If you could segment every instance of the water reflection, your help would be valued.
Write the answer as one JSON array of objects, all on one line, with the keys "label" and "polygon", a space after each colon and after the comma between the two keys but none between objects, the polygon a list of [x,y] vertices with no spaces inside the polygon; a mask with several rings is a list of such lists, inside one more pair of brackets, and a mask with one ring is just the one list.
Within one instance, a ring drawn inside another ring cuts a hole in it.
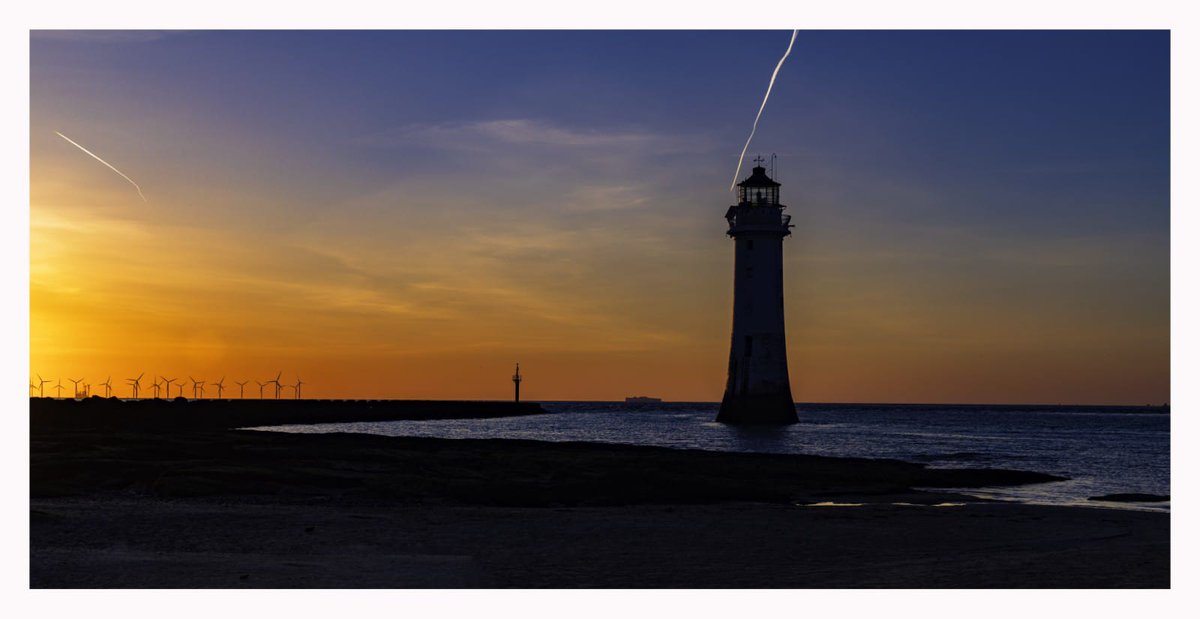
[{"label": "water reflection", "polygon": [[803,405],[800,424],[779,428],[742,428],[713,423],[718,406],[714,403],[665,403],[653,409],[630,410],[619,403],[559,402],[543,404],[553,414],[493,419],[334,424],[273,428],[293,432],[353,432],[400,436],[421,436],[451,438],[496,438],[617,443],[706,450],[899,459],[941,468],[983,467],[1028,470],[1070,477],[1070,481],[1000,489],[976,489],[974,493],[1000,499],[1075,505],[1094,495],[1135,492],[1170,495],[1169,463],[1170,419],[1168,414],[1121,413],[1076,407],[971,407],[896,405]]},{"label": "water reflection", "polygon": [[735,451],[778,453],[784,453],[792,433],[799,429],[794,426],[750,426],[746,427],[724,426],[731,435]]}]

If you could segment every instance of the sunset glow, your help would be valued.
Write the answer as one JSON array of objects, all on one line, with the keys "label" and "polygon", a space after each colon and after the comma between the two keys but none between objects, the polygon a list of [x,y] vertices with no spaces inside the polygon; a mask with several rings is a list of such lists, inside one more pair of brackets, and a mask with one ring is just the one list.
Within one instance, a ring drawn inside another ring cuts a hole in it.
[{"label": "sunset glow", "polygon": [[[730,198],[724,185],[788,32],[204,32],[122,37],[36,31],[31,38],[30,369],[47,378],[113,379],[116,396],[128,396],[125,377],[163,375],[233,380],[258,380],[303,377],[305,397],[506,399],[514,362],[522,363],[522,397],[534,400],[617,400],[636,393],[689,402],[720,400],[729,347],[732,253],[722,217]],[[800,31],[747,155],[778,153],[782,198],[797,227],[785,242],[787,330],[792,391],[797,402],[1154,403],[1169,401],[1169,125],[1166,33],[973,33]],[[147,202],[122,179],[55,135],[61,130],[138,180]]]}]

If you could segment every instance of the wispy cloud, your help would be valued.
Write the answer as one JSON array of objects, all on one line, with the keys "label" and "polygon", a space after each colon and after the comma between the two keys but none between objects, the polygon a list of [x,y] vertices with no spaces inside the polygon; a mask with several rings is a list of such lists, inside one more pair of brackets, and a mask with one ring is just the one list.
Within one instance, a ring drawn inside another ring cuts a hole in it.
[{"label": "wispy cloud", "polygon": [[610,211],[632,209],[645,206],[652,198],[651,189],[647,187],[635,185],[595,185],[582,187],[571,192],[564,200],[567,209],[576,212]]},{"label": "wispy cloud", "polygon": [[696,147],[700,141],[696,138],[667,134],[646,130],[620,129],[578,129],[542,120],[532,119],[494,119],[477,121],[427,124],[411,124],[384,130],[372,135],[362,136],[357,140],[360,144],[379,147],[407,147],[415,145],[431,146],[448,149],[472,149],[522,145],[572,149],[597,149],[617,147],[635,149],[642,153],[649,152],[680,151]]},{"label": "wispy cloud", "polygon": [[513,143],[543,144],[557,146],[577,147],[622,146],[642,146],[663,142],[663,137],[657,134],[622,131],[607,132],[597,131],[581,131],[526,119],[497,120],[465,125],[462,129],[504,142]]}]

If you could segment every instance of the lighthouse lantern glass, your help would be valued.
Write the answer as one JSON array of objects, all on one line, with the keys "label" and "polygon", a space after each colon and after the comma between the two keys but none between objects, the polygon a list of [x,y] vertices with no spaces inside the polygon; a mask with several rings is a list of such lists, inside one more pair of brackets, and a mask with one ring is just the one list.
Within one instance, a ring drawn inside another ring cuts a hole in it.
[{"label": "lighthouse lantern glass", "polygon": [[762,204],[773,205],[778,204],[778,188],[767,186],[742,186],[741,191],[740,202],[751,204]]}]

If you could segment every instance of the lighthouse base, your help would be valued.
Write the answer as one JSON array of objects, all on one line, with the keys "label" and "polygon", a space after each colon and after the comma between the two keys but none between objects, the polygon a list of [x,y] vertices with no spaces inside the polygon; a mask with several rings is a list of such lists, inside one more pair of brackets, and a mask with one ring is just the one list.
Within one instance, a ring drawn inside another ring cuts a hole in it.
[{"label": "lighthouse base", "polygon": [[769,395],[726,395],[723,399],[716,421],[720,423],[739,425],[780,425],[797,423],[798,419],[794,403],[789,393]]}]

